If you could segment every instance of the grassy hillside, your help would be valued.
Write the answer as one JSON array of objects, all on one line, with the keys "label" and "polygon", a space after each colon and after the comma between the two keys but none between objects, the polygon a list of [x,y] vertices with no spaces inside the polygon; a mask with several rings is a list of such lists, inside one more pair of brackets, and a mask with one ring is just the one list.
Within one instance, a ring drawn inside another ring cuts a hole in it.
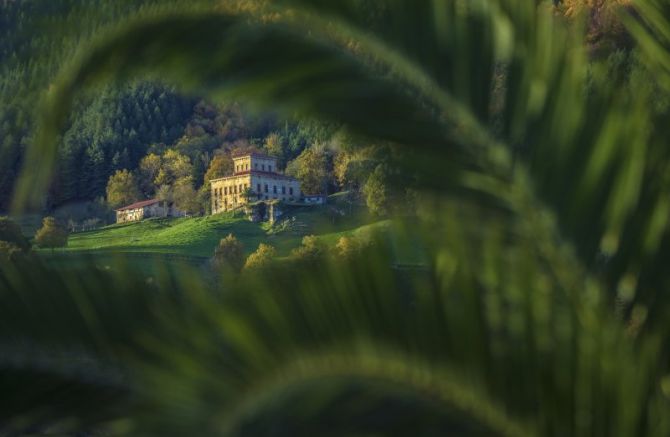
[{"label": "grassy hillside", "polygon": [[252,223],[242,216],[229,213],[193,218],[165,219],[150,219],[138,223],[114,225],[92,231],[77,233],[70,236],[66,252],[94,251],[99,252],[126,252],[183,255],[197,257],[211,257],[219,241],[231,232],[244,244],[247,253],[254,251],[260,243],[267,243],[276,247],[280,256],[288,255],[292,249],[299,246],[304,235],[318,235],[330,244],[335,244],[339,236],[365,229],[366,225],[372,221],[364,212],[358,209],[348,212],[328,206],[298,208],[289,210],[275,226],[271,226],[267,223]]}]

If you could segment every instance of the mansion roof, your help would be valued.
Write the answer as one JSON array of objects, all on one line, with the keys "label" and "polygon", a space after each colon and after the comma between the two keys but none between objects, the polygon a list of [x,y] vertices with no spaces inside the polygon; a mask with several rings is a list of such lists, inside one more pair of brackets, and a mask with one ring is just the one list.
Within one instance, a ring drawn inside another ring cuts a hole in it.
[{"label": "mansion roof", "polygon": [[116,211],[122,211],[142,208],[156,204],[160,202],[158,199],[151,199],[149,200],[141,201],[122,207],[115,210]]},{"label": "mansion roof", "polygon": [[273,160],[277,160],[277,158],[260,152],[244,152],[240,153],[235,153],[230,156],[234,159],[236,159],[248,157],[254,157],[262,159]]},{"label": "mansion roof", "polygon": [[224,180],[230,180],[238,178],[244,176],[255,175],[272,177],[280,179],[288,180],[293,181],[297,181],[297,179],[292,177],[277,173],[264,171],[254,170],[247,170],[245,171],[238,172],[233,175],[228,176],[220,178],[210,180],[210,184],[211,183]]}]

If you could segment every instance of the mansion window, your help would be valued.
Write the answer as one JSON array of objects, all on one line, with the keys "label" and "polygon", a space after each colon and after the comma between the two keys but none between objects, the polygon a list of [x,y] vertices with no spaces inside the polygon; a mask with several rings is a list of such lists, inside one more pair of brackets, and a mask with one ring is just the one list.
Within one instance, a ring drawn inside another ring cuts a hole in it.
[{"label": "mansion window", "polygon": [[272,172],[272,166],[270,165],[268,165],[268,171],[271,172]]},{"label": "mansion window", "polygon": [[277,194],[277,187],[275,184],[273,187],[273,193],[276,194]]},{"label": "mansion window", "polygon": [[224,195],[228,195],[228,188],[226,187],[224,187]]},{"label": "mansion window", "polygon": [[261,184],[257,184],[257,192],[260,193],[261,191]]},{"label": "mansion window", "polygon": [[[265,184],[264,189],[265,193],[268,193],[268,186],[269,185]],[[267,200],[267,195],[266,198]]]},{"label": "mansion window", "polygon": [[282,186],[282,194],[286,194],[286,187],[284,186]]},{"label": "mansion window", "polygon": [[289,193],[292,197],[293,193],[293,187],[290,187],[289,189]]},{"label": "mansion window", "polygon": [[265,171],[265,166],[263,163],[262,168],[262,170]]}]

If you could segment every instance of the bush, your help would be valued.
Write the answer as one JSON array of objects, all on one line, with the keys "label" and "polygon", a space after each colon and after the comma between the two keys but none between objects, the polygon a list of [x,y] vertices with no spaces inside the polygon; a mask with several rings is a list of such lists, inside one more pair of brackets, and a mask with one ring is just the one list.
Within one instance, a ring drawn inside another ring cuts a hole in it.
[{"label": "bush", "polygon": [[301,246],[292,251],[292,257],[297,260],[309,262],[314,262],[320,260],[326,254],[326,247],[319,238],[313,235],[308,235],[303,238]]},{"label": "bush", "polygon": [[389,212],[390,206],[386,171],[382,165],[379,165],[369,177],[362,190],[370,213],[376,216],[386,216]]},{"label": "bush", "polygon": [[220,241],[219,245],[215,250],[213,262],[215,267],[221,269],[228,269],[236,272],[240,272],[245,263],[244,252],[244,248],[242,244],[233,234],[229,234],[228,236]]},{"label": "bush", "polygon": [[246,270],[257,270],[267,268],[272,262],[276,256],[276,250],[273,246],[261,243],[258,248],[256,252],[252,253],[247,259],[244,268]]},{"label": "bush", "polygon": [[63,227],[59,225],[53,217],[47,217],[43,219],[43,226],[37,232],[35,236],[35,241],[38,246],[42,248],[52,248],[63,247],[67,245],[68,237],[68,233]]},{"label": "bush", "polygon": [[364,249],[366,245],[358,238],[350,236],[342,236],[336,244],[334,252],[335,257],[343,260],[350,259],[359,253]]},{"label": "bush", "polygon": [[10,243],[14,246],[23,251],[26,251],[30,249],[30,244],[23,234],[20,227],[12,220],[7,217],[0,217],[0,241]]},{"label": "bush", "polygon": [[7,261],[11,261],[13,262],[26,257],[27,251],[21,248],[15,244],[10,242],[4,241],[0,241],[0,262]]}]

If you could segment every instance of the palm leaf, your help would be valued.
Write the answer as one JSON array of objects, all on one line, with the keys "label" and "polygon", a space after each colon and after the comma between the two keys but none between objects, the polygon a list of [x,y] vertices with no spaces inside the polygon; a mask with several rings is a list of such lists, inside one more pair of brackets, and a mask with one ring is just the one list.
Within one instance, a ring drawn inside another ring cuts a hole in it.
[{"label": "palm leaf", "polygon": [[[100,37],[63,72],[51,91],[38,137],[27,158],[33,168],[39,162],[37,177],[24,175],[17,197],[17,208],[35,200],[49,177],[57,134],[80,87],[140,75],[176,82],[188,91],[249,98],[260,105],[313,115],[346,125],[354,131],[404,146],[405,168],[416,173],[423,186],[453,196],[435,200],[411,227],[430,261],[428,272],[404,275],[392,269],[384,245],[352,264],[325,266],[313,272],[297,268],[223,287],[223,299],[209,294],[205,284],[189,275],[159,287],[183,297],[161,300],[154,315],[113,337],[97,321],[105,313],[113,320],[124,312],[94,299],[85,311],[76,300],[66,304],[74,314],[86,314],[83,332],[103,332],[95,338],[118,358],[118,344],[128,343],[120,358],[133,380],[132,390],[146,409],[130,415],[136,433],[181,434],[197,428],[204,434],[294,432],[300,424],[328,425],[326,408],[334,408],[333,417],[352,417],[352,429],[340,428],[341,434],[358,432],[366,411],[393,403],[404,392],[432,426],[504,435],[666,435],[668,428],[662,365],[658,363],[665,331],[640,334],[645,307],[633,307],[628,330],[608,311],[605,291],[612,290],[627,305],[638,288],[659,286],[658,257],[667,236],[667,185],[654,183],[667,166],[658,130],[651,130],[647,94],[613,89],[602,72],[587,62],[578,33],[573,36],[533,1],[465,2],[320,2],[303,0],[256,5],[242,13],[223,8],[150,12]],[[21,275],[14,289],[35,287]],[[73,287],[72,278],[59,286],[65,291]],[[86,347],[98,351],[97,342],[87,339]],[[379,423],[370,433],[390,431]],[[589,73],[592,87],[583,92]],[[337,399],[350,399],[339,408]]]}]

